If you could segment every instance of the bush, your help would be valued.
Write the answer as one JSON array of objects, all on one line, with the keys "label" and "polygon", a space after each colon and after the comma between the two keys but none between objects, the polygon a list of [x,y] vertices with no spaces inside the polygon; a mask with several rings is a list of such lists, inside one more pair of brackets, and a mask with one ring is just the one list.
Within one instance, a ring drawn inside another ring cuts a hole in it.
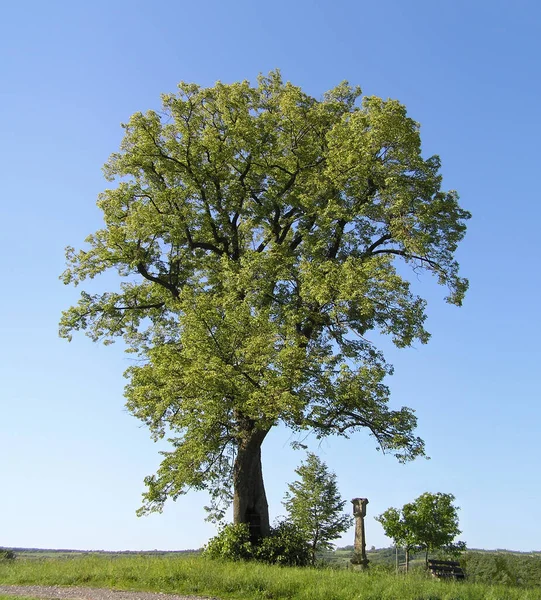
[{"label": "bush", "polygon": [[227,524],[221,528],[219,532],[215,537],[211,538],[205,547],[203,554],[212,559],[224,559],[236,561],[253,558],[254,549],[250,541],[250,534],[248,524]]},{"label": "bush", "polygon": [[287,566],[307,566],[311,561],[310,550],[306,539],[295,525],[284,521],[272,528],[270,536],[263,539],[256,549],[255,555],[257,559],[270,564],[277,564]]},{"label": "bush", "polygon": [[460,562],[471,582],[480,583],[511,585],[534,586],[538,588],[541,584],[541,555],[537,554],[517,553],[507,552],[469,551],[461,556]]},{"label": "bush", "polygon": [[0,549],[0,561],[5,560],[12,560],[16,558],[16,557],[15,553],[11,550],[7,549]]},{"label": "bush", "polygon": [[256,544],[251,544],[248,524],[229,524],[221,528],[217,536],[210,539],[204,550],[204,555],[212,559],[223,559],[236,561],[254,559],[262,562],[287,566],[307,566],[310,562],[310,553],[306,539],[292,523],[281,522],[272,528],[269,536],[264,538]]}]

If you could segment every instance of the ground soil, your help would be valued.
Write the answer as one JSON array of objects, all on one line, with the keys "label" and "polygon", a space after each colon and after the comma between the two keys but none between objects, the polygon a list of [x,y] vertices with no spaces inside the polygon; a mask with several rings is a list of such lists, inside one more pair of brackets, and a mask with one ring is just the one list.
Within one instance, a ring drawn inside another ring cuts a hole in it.
[{"label": "ground soil", "polygon": [[159,593],[128,591],[124,591],[101,588],[69,587],[57,586],[31,586],[9,585],[0,585],[0,595],[5,595],[22,596],[55,600],[172,600],[220,600],[215,597],[211,598],[207,596],[190,596]]}]

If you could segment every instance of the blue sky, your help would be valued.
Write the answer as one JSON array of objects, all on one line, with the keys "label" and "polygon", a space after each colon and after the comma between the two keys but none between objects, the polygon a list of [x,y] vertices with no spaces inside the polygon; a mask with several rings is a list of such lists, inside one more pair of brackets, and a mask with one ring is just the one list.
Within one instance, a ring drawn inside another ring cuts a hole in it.
[{"label": "blue sky", "polygon": [[[359,0],[250,2],[246,1],[169,2],[103,1],[88,3],[31,1],[3,4],[0,44],[0,165],[1,172],[0,229],[1,282],[0,416],[0,545],[84,549],[179,549],[200,547],[216,529],[204,521],[205,494],[191,494],[167,505],[162,515],[136,518],[144,476],[153,472],[160,459],[147,431],[123,409],[123,372],[130,362],[119,346],[102,347],[79,335],[69,344],[56,336],[60,312],[76,300],[78,291],[61,285],[65,245],[81,246],[84,237],[102,225],[95,198],[107,186],[100,167],[121,142],[121,124],[135,111],[159,107],[159,93],[173,91],[180,79],[206,85],[248,79],[278,67],[285,77],[317,97],[344,79],[361,86],[365,93],[400,99],[421,125],[424,153],[441,155],[445,188],[459,190],[463,206],[474,214],[458,257],[472,287],[461,310],[443,303],[445,291],[424,277],[418,288],[429,301],[428,327],[433,337],[428,345],[400,351],[383,342],[388,359],[396,366],[390,382],[393,405],[415,407],[430,458],[402,466],[375,451],[373,441],[364,433],[311,446],[337,475],[343,497],[368,496],[367,543],[378,547],[390,544],[373,517],[390,506],[400,506],[426,491],[454,493],[461,510],[462,538],[472,547],[541,550],[539,454],[541,413],[539,398],[539,229],[541,209],[537,179],[541,86],[541,10],[537,2],[466,0],[364,2]],[[282,514],[283,493],[303,455],[289,448],[290,433],[277,429],[263,447],[264,472],[272,517]],[[352,530],[339,543],[353,543]]]}]

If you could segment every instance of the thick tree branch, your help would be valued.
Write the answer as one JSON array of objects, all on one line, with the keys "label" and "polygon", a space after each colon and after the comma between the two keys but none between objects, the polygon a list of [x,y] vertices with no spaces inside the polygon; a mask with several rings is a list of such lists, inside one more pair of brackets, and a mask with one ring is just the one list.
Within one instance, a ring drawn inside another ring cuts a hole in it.
[{"label": "thick tree branch", "polygon": [[391,234],[386,234],[376,241],[370,246],[367,249],[364,254],[369,255],[373,253],[376,248],[393,238],[392,237]]},{"label": "thick tree branch", "polygon": [[402,250],[393,248],[384,249],[373,251],[371,255],[382,254],[390,254],[400,256],[408,260],[418,260],[425,263],[429,265],[434,269],[439,272],[443,272],[444,271],[440,264],[435,261],[428,258],[424,257],[418,255],[410,254]]},{"label": "thick tree branch", "polygon": [[340,246],[344,230],[346,223],[346,219],[339,219],[337,223],[333,241],[327,252],[327,257],[330,259],[335,259],[338,253]]},{"label": "thick tree branch", "polygon": [[225,250],[222,249],[211,243],[193,240],[191,233],[186,226],[185,231],[186,235],[188,244],[191,249],[202,249],[209,250],[219,255],[225,254]]},{"label": "thick tree branch", "polygon": [[[297,231],[291,242],[289,246],[290,251],[294,251],[301,243],[303,240],[303,232]],[[317,216],[313,216],[309,218],[306,228],[304,228],[306,232],[310,232],[316,222]]]},{"label": "thick tree branch", "polygon": [[114,307],[114,310],[122,311],[137,310],[143,310],[157,308],[162,308],[165,306],[165,302],[157,302],[159,303],[137,305],[131,306],[118,306]]},{"label": "thick tree branch", "polygon": [[137,271],[146,279],[161,286],[170,291],[174,298],[179,298],[179,291],[176,286],[160,278],[149,273],[146,267],[143,263],[137,263]]}]

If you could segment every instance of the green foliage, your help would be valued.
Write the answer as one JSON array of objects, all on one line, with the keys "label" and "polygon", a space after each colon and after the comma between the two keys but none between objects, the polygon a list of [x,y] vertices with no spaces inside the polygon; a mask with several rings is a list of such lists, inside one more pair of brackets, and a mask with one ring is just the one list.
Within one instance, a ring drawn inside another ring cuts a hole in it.
[{"label": "green foliage", "polygon": [[257,547],[255,555],[257,559],[270,564],[276,564],[286,566],[297,566],[301,567],[310,564],[311,560],[311,555],[307,540],[303,533],[295,524],[283,521],[271,529],[270,535],[262,539],[260,543]]},{"label": "green foliage", "polygon": [[456,555],[465,549],[465,542],[454,542],[454,538],[461,533],[458,527],[458,508],[453,505],[455,497],[451,494],[438,493],[434,494],[427,492],[418,497],[414,502],[405,504],[402,509],[390,508],[375,519],[382,524],[386,535],[392,539],[396,545],[409,549],[425,550],[426,559],[429,552],[441,550]]},{"label": "green foliage", "polygon": [[250,534],[248,525],[244,523],[236,524],[232,523],[221,527],[219,533],[209,540],[204,550],[204,555],[209,558],[216,559],[232,560],[233,561],[250,559],[254,557],[254,549],[250,541]]},{"label": "green foliage", "polygon": [[252,559],[271,564],[279,564],[285,566],[306,566],[310,561],[310,554],[306,538],[302,534],[292,523],[281,522],[271,529],[270,535],[263,538],[257,543],[251,543],[248,524],[229,524],[222,527],[217,535],[210,539],[204,550],[204,556],[211,559],[218,559],[235,561]]},{"label": "green foliage", "polygon": [[16,553],[9,549],[0,549],[0,561],[3,560],[12,560],[16,558]]},{"label": "green foliage", "polygon": [[87,238],[84,251],[68,247],[63,283],[77,285],[113,269],[120,279],[120,288],[98,293],[82,290],[79,302],[62,314],[60,335],[69,339],[74,331],[85,330],[92,340],[110,343],[120,336],[139,359],[127,372],[127,409],[148,426],[154,439],[167,438],[171,443],[156,474],[148,477],[143,512],[159,511],[168,497],[176,498],[190,489],[210,489],[215,505],[230,502],[233,465],[239,446],[255,436],[260,440],[279,422],[295,431],[312,430],[320,437],[366,429],[375,437],[378,447],[404,461],[424,454],[424,442],[414,434],[416,419],[412,408],[389,409],[389,390],[383,380],[393,369],[366,336],[373,329],[390,336],[398,348],[427,342],[425,301],[411,291],[406,269],[396,267],[401,261],[415,273],[427,271],[449,290],[447,301],[460,306],[468,283],[460,277],[454,255],[470,214],[460,208],[455,191],[442,191],[439,157],[422,158],[419,127],[399,102],[367,96],[359,103],[360,90],[344,82],[317,100],[283,79],[277,71],[260,77],[256,86],[243,82],[206,88],[181,82],[178,93],[162,95],[162,111],[136,112],[124,126],[125,138],[105,166],[105,176],[115,184],[98,197],[105,225]]},{"label": "green foliage", "polygon": [[410,549],[415,548],[417,541],[414,530],[413,524],[407,521],[405,514],[401,510],[391,507],[383,513],[375,518],[382,526],[386,536],[393,540],[396,545],[403,548]]},{"label": "green foliage", "polygon": [[311,555],[311,562],[315,565],[316,553],[333,547],[332,541],[338,537],[352,525],[354,518],[342,512],[345,504],[341,498],[337,486],[336,475],[329,471],[325,463],[312,453],[308,453],[306,461],[295,471],[300,479],[288,485],[289,490],[285,495],[284,505],[288,512],[290,521],[295,525],[309,543]]},{"label": "green foliage", "polygon": [[460,558],[460,562],[470,581],[480,583],[531,586],[541,587],[541,554],[501,552],[466,551]]}]

